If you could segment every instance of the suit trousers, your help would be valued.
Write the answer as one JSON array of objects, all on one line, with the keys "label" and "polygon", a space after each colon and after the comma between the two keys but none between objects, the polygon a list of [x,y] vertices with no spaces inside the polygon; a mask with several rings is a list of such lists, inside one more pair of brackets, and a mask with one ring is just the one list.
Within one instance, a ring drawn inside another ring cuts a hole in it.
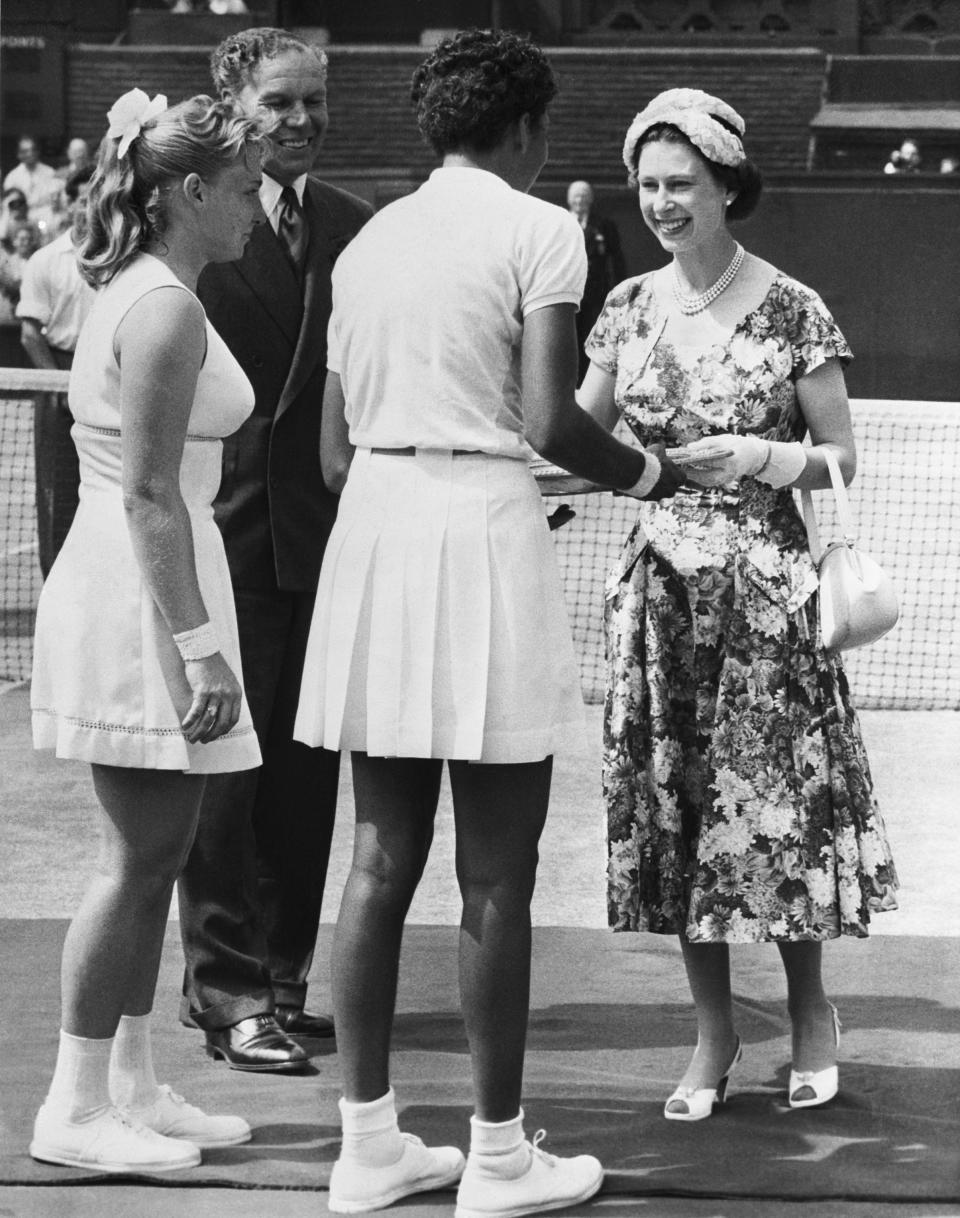
[{"label": "suit trousers", "polygon": [[244,686],[263,756],[260,770],[207,776],[196,839],[178,883],[181,934],[186,963],[180,1019],[207,1029],[226,1027],[252,1015],[272,1012],[276,1003],[303,1008],[316,941],[333,829],[339,772],[339,754],[306,746],[291,739],[315,591],[235,590]]},{"label": "suit trousers", "polygon": [[[78,455],[71,436],[73,418],[68,407],[66,394],[45,393],[37,395],[35,403],[34,430],[36,503],[39,561],[43,578],[47,576],[71,526],[78,505],[80,477]],[[54,351],[58,366],[69,370],[73,353]]]}]

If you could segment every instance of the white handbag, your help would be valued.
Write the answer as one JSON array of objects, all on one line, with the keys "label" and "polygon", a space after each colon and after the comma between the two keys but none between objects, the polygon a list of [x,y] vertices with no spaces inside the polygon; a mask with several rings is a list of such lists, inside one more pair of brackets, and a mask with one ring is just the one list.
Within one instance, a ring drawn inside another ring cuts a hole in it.
[{"label": "white handbag", "polygon": [[855,547],[856,538],[848,497],[836,457],[830,449],[823,448],[835,498],[842,539],[831,543],[822,551],[810,490],[801,489],[801,500],[810,553],[818,572],[819,584],[819,613],[822,642],[826,651],[838,651],[860,647],[875,641],[892,629],[899,617],[897,598],[891,580],[874,560]]}]

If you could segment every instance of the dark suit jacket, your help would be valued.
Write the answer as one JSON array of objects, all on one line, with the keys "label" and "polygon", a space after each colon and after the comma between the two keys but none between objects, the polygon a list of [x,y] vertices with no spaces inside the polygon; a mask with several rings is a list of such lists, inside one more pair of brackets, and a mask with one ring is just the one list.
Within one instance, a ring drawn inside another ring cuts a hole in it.
[{"label": "dark suit jacket", "polygon": [[255,410],[238,432],[224,440],[223,477],[213,508],[223,535],[234,587],[252,589],[309,590],[315,584],[325,543],[335,517],[337,500],[324,486],[319,465],[319,438],[322,396],[326,373],[327,328],[331,307],[331,271],[337,256],[372,214],[369,204],[332,186],[308,178],[303,209],[310,231],[301,284],[269,222],[257,226],[240,261],[207,266],[199,279],[198,294],[210,320],[241,365],[256,391]]},{"label": "dark suit jacket", "polygon": [[610,220],[591,216],[583,230],[588,266],[588,270],[581,308],[585,314],[596,319],[610,290],[626,277],[626,271],[619,234],[615,224]]}]

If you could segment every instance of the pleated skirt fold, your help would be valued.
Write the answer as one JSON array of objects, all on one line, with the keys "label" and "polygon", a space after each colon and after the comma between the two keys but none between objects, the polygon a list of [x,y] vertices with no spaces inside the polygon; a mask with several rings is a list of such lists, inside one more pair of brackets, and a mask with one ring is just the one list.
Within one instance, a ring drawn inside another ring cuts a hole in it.
[{"label": "pleated skirt fold", "polygon": [[403,455],[357,449],[325,554],[305,663],[295,737],[305,743],[387,757],[432,757],[498,763],[532,762],[561,750],[584,749],[585,727],[578,673],[554,550],[538,490],[524,461],[481,454],[424,451]]}]

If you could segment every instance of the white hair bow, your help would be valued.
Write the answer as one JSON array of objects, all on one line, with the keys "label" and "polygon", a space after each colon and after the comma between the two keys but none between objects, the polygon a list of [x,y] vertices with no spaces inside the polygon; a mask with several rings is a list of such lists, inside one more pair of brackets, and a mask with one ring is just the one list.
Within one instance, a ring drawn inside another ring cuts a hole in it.
[{"label": "white hair bow", "polygon": [[151,100],[143,90],[134,88],[120,97],[107,114],[109,125],[107,136],[120,139],[117,151],[118,158],[124,158],[132,142],[140,133],[144,125],[167,109],[167,97],[159,93]]}]

